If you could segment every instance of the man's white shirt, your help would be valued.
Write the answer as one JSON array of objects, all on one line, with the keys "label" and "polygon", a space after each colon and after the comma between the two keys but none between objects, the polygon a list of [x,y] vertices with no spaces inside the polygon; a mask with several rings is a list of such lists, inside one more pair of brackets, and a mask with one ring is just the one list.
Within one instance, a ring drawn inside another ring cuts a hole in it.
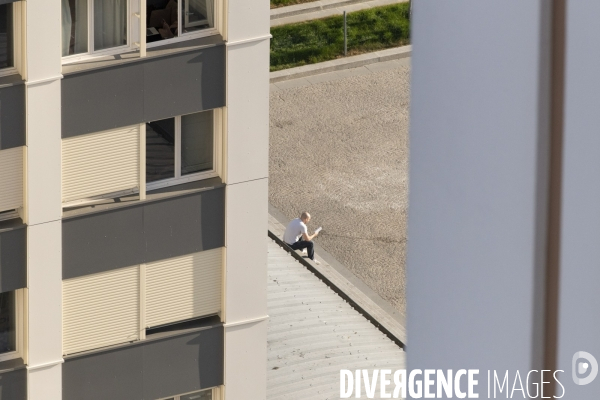
[{"label": "man's white shirt", "polygon": [[299,217],[289,222],[284,234],[283,239],[287,244],[293,244],[300,239],[303,233],[308,234],[307,227]]}]

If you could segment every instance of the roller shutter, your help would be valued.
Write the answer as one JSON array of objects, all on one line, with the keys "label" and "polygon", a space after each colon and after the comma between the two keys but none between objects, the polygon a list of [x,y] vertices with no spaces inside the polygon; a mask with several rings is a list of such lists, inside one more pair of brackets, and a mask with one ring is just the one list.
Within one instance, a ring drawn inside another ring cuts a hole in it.
[{"label": "roller shutter", "polygon": [[63,281],[63,354],[69,354],[137,340],[139,336],[140,325],[139,298],[139,265],[106,272],[69,279]]},{"label": "roller shutter", "polygon": [[147,327],[151,327],[217,313],[221,310],[221,294],[222,248],[201,252],[151,263],[146,265],[146,309],[145,314]]},{"label": "roller shutter", "polygon": [[66,138],[62,140],[62,202],[68,202],[121,191],[139,187],[139,125],[129,127]]},{"label": "roller shutter", "polygon": [[21,207],[23,203],[23,146],[4,150],[0,150],[0,212],[4,211],[17,209]]}]

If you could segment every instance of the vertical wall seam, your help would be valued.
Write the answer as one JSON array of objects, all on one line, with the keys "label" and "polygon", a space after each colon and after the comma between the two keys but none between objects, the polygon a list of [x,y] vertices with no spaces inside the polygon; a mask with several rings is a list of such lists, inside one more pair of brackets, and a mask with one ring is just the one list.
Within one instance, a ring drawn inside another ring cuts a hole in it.
[{"label": "vertical wall seam", "polygon": [[[551,110],[550,121],[550,154],[548,200],[548,215],[546,272],[544,369],[555,370],[557,366],[558,342],[560,251],[562,179],[564,110],[564,86],[566,27],[566,0],[553,0],[552,6],[551,84],[550,103]],[[555,393],[555,385],[551,384],[547,392],[552,397]]]}]

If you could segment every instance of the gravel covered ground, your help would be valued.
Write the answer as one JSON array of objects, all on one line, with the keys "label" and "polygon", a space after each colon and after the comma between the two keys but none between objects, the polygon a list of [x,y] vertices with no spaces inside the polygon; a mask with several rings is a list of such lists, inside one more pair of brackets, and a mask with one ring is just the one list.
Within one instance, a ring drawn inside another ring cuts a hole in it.
[{"label": "gravel covered ground", "polygon": [[304,209],[312,214],[309,232],[322,225],[324,230],[315,240],[401,313],[405,312],[405,272],[408,160],[409,89],[410,70],[408,66],[401,66],[395,69],[302,87],[272,92],[270,96],[270,167],[269,202],[290,218],[294,218]]}]

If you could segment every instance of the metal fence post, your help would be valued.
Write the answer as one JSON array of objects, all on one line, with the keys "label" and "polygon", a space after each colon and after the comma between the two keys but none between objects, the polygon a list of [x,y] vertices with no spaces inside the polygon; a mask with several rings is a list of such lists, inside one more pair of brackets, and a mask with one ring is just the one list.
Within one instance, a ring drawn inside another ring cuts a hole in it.
[{"label": "metal fence post", "polygon": [[343,12],[344,30],[344,56],[347,56],[347,20],[346,11]]}]

